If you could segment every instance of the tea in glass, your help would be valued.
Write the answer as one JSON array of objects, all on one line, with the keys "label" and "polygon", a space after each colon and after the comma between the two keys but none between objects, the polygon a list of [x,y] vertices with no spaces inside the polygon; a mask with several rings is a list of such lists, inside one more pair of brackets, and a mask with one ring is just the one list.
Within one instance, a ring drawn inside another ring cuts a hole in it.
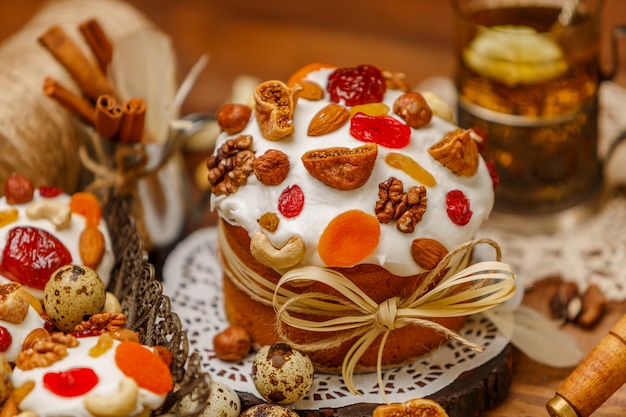
[{"label": "tea in glass", "polygon": [[599,67],[599,47],[600,31],[598,14],[601,2],[580,2],[565,24],[559,23],[564,1],[456,0],[456,30],[457,72],[454,78],[458,94],[458,121],[461,126],[474,129],[486,138],[486,159],[494,163],[499,176],[499,184],[496,190],[495,210],[510,213],[536,214],[553,213],[575,205],[597,193],[602,185],[601,166],[597,154],[598,126],[598,88],[602,79]]}]

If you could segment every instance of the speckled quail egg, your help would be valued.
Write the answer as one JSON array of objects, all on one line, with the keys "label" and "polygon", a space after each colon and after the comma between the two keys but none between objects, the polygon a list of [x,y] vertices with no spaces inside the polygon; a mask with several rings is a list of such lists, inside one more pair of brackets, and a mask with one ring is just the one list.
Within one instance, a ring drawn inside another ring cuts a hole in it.
[{"label": "speckled quail egg", "polygon": [[252,367],[252,375],[255,387],[261,396],[269,402],[279,404],[292,404],[304,398],[309,391],[313,383],[314,369],[309,357],[283,343],[278,343],[262,347],[255,356]]},{"label": "speckled quail egg", "polygon": [[[230,387],[219,382],[212,381],[210,394],[206,406],[200,415],[202,417],[237,417],[240,415],[241,405],[239,397],[235,391]],[[176,410],[178,412],[189,412],[197,409],[198,403],[186,395],[181,401]]]},{"label": "speckled quail egg", "polygon": [[45,310],[56,327],[66,332],[73,331],[74,327],[90,316],[101,312],[105,304],[106,292],[104,284],[98,274],[91,268],[80,265],[65,265],[53,272],[44,289],[44,296],[43,301]]},{"label": "speckled quail egg", "polygon": [[283,407],[275,404],[261,404],[254,406],[247,409],[242,413],[241,413],[239,417],[298,417],[298,414],[292,410]]}]

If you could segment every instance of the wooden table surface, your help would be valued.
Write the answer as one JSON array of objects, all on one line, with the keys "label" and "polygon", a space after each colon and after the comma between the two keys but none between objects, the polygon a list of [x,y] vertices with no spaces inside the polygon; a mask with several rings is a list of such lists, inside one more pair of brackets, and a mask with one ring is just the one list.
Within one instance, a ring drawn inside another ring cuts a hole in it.
[{"label": "wooden table surface", "polygon": [[[286,0],[263,2],[240,0],[217,1],[203,0],[130,0],[134,4],[172,38],[177,54],[180,73],[184,74],[204,52],[210,54],[210,61],[184,106],[184,112],[215,111],[230,95],[232,82],[238,75],[247,74],[263,79],[286,79],[294,70],[311,61],[323,61],[342,66],[370,63],[403,71],[415,83],[434,75],[451,76],[453,71],[452,32],[452,10],[448,0],[364,0],[358,1],[318,0],[305,3]],[[516,366],[513,384],[507,400],[484,416],[548,416],[544,406],[572,369],[557,369],[537,363],[522,354]],[[1,0],[0,5],[0,40],[9,36],[31,17],[45,1],[39,0]],[[589,352],[626,311],[626,303],[612,303],[600,323],[591,331],[570,326],[564,328],[576,336],[585,352]],[[610,63],[609,40],[611,28],[620,23],[626,23],[625,0],[605,0],[604,15],[602,62],[605,67]],[[598,417],[623,416],[626,409],[626,387],[616,393],[593,415]],[[551,283],[545,283],[527,291],[525,303],[547,313],[547,297]],[[626,41],[620,48],[622,67],[626,66]],[[618,74],[617,81],[626,85],[626,68]]]}]

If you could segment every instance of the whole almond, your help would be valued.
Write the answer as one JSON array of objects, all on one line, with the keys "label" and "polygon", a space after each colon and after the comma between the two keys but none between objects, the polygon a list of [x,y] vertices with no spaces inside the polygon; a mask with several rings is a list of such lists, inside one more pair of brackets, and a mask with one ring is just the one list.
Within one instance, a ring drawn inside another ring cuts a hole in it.
[{"label": "whole almond", "polygon": [[95,270],[102,260],[105,249],[105,241],[102,233],[96,226],[87,226],[81,233],[79,240],[79,251],[81,259],[84,265],[89,267]]},{"label": "whole almond", "polygon": [[345,107],[338,104],[332,103],[321,109],[316,115],[314,115],[308,127],[307,135],[312,136],[320,136],[334,131],[338,129],[350,119],[350,111]]},{"label": "whole almond", "polygon": [[324,92],[321,86],[313,81],[306,80],[302,80],[298,83],[302,88],[297,95],[301,98],[313,101],[321,100],[324,96]]},{"label": "whole almond", "polygon": [[426,270],[430,270],[436,267],[442,258],[446,256],[448,252],[444,245],[437,240],[426,238],[419,238],[412,241],[411,252],[412,256],[418,265]]}]

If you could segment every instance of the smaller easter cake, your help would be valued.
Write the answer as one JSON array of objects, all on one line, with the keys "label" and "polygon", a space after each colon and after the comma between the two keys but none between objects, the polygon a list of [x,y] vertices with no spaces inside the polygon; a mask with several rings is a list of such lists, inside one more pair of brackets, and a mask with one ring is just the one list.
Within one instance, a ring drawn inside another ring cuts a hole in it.
[{"label": "smaller easter cake", "polygon": [[12,375],[12,382],[16,392],[24,398],[19,402],[19,411],[32,411],[37,417],[53,416],[148,416],[162,405],[167,395],[173,388],[173,380],[169,368],[157,351],[134,341],[120,341],[113,338],[110,333],[105,332],[98,336],[76,337],[70,334],[56,333],[39,340],[21,354]]},{"label": "smaller easter cake", "polygon": [[108,227],[101,217],[100,203],[93,194],[86,192],[78,192],[71,196],[64,193],[56,187],[40,187],[36,189],[28,179],[18,174],[12,174],[4,183],[4,197],[0,198],[0,282],[17,282],[23,285],[25,289],[38,298],[43,298],[43,290],[51,274],[61,266],[69,264],[81,264],[92,268],[98,273],[106,287],[109,281],[114,259]]}]

